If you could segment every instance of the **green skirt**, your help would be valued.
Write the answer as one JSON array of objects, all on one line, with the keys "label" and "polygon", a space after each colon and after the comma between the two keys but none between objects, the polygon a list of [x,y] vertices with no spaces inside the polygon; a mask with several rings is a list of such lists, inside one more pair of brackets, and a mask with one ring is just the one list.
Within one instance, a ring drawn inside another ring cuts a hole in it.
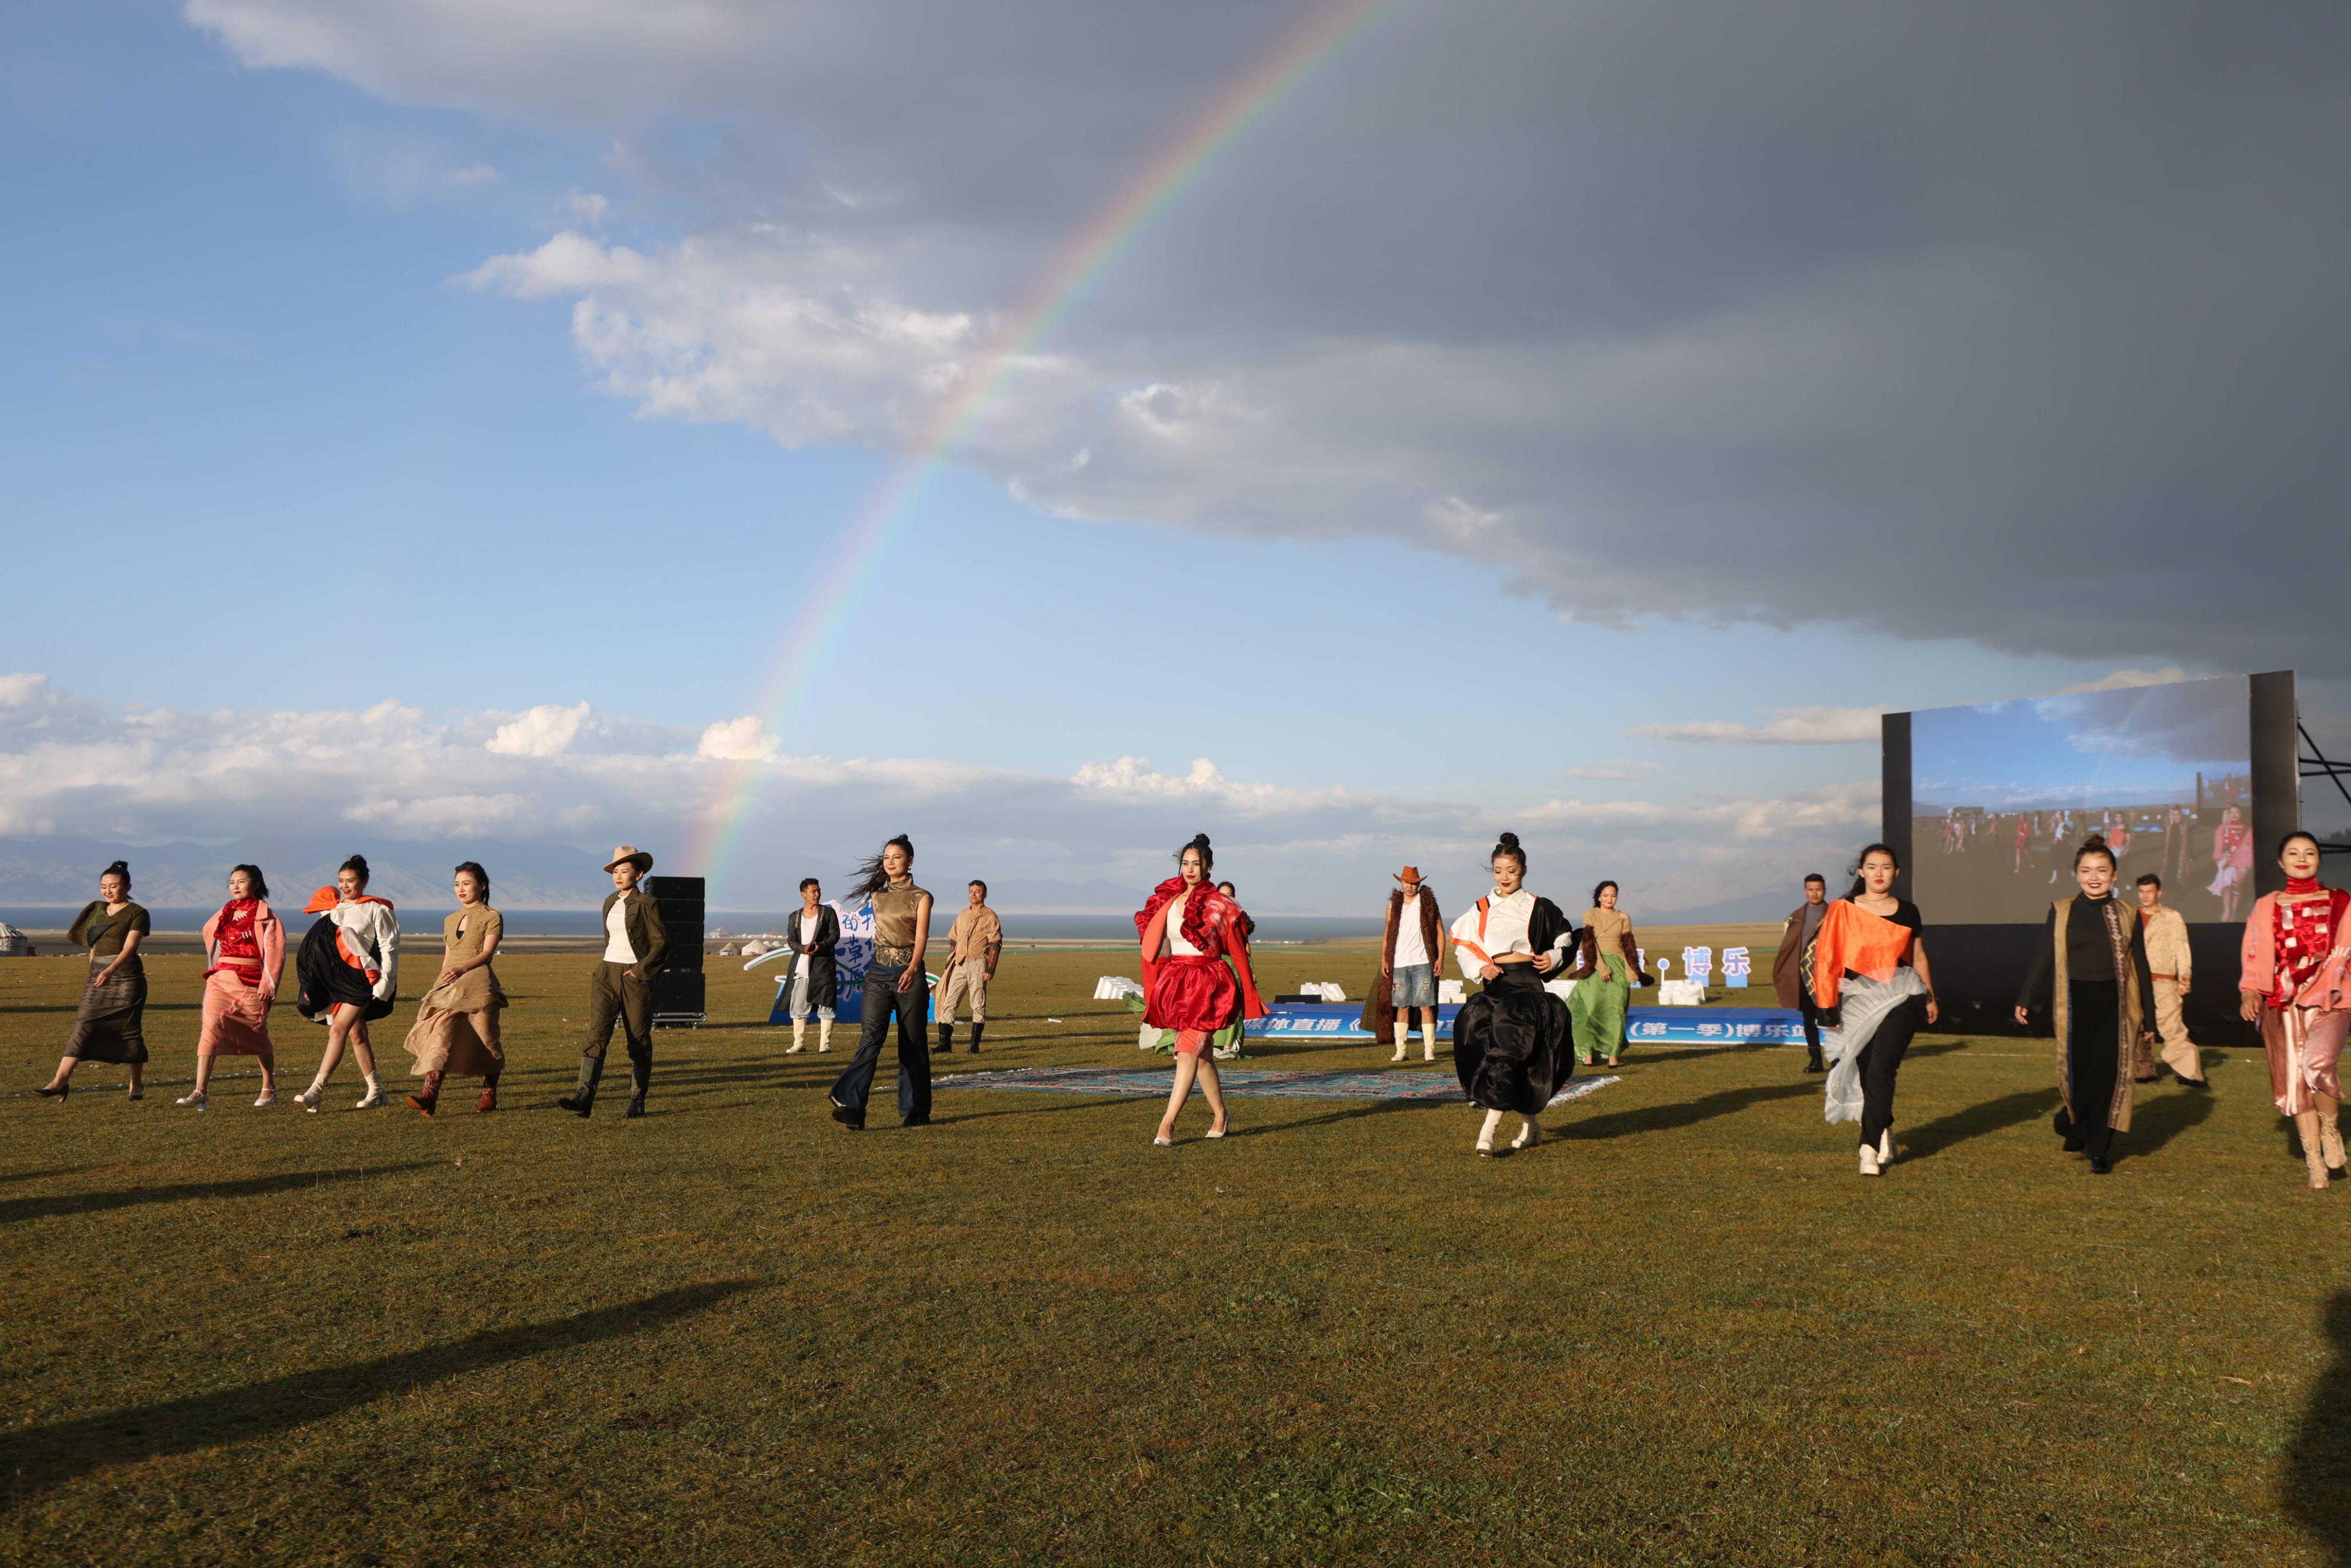
[{"label": "green skirt", "polygon": [[1625,964],[1621,955],[1610,954],[1601,957],[1604,972],[1575,982],[1568,999],[1576,1061],[1586,1065],[1597,1059],[1620,1056],[1625,1043],[1625,1028],[1631,991]]}]

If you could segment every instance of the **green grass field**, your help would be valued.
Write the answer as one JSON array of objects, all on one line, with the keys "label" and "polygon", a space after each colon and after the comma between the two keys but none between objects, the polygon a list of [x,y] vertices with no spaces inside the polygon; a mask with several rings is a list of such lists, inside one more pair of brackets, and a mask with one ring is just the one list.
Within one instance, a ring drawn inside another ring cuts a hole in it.
[{"label": "green grass field", "polygon": [[[459,1089],[438,1117],[348,1111],[359,1083],[347,1066],[325,1114],[250,1110],[251,1079],[219,1082],[208,1113],[175,1111],[195,1031],[196,959],[153,959],[155,1090],[127,1105],[101,1064],[66,1105],[32,1100],[71,1018],[78,959],[0,963],[0,1218],[6,1308],[0,1558],[46,1563],[2351,1563],[2351,1294],[2344,1261],[2351,1192],[2307,1193],[2253,1053],[2211,1052],[2212,1095],[2154,1091],[2109,1179],[2056,1150],[2047,1042],[1926,1037],[1902,1073],[1897,1166],[1866,1182],[1789,1050],[1635,1052],[1620,1082],[1553,1115],[1545,1148],[1496,1162],[1471,1157],[1474,1113],[1462,1105],[1237,1100],[1236,1137],[1154,1149],[1155,1103],[941,1089],[935,1127],[899,1131],[882,1079],[872,1131],[851,1135],[827,1120],[822,1090],[846,1054],[790,1056],[764,1020],[771,982],[713,961],[713,1028],[662,1034],[651,1117],[565,1116],[587,958],[539,953],[500,962],[509,991],[507,1110],[480,1117]],[[1141,1062],[1130,1014],[1083,999],[1124,955],[1041,951],[1007,956],[983,1066]],[[1355,977],[1364,955],[1269,948],[1266,978]],[[1384,1050],[1339,1046],[1258,1054],[1257,1066],[1371,1067]],[[288,1092],[308,1081],[322,1032],[279,1009]],[[407,1004],[377,1038],[401,1071]]]}]

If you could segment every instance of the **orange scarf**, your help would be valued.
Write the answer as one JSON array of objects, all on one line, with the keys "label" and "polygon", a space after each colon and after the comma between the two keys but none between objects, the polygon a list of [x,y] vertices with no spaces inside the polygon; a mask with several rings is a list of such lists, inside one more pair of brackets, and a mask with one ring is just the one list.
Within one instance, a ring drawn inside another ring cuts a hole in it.
[{"label": "orange scarf", "polygon": [[1910,929],[1860,909],[1846,898],[1830,903],[1813,943],[1813,989],[1815,1005],[1823,1009],[1836,1006],[1842,977],[1848,971],[1881,982],[1888,979],[1908,951],[1913,935]]}]

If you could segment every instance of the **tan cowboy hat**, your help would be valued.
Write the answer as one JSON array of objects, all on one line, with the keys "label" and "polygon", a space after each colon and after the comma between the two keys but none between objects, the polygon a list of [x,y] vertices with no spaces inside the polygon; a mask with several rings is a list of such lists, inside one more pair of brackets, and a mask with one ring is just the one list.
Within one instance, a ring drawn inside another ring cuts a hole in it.
[{"label": "tan cowboy hat", "polygon": [[622,863],[631,862],[636,863],[641,874],[650,871],[653,863],[653,858],[649,852],[639,850],[635,846],[623,844],[616,847],[612,853],[612,859],[603,868],[608,873]]},{"label": "tan cowboy hat", "polygon": [[1395,875],[1395,879],[1408,887],[1417,887],[1423,884],[1424,879],[1416,866],[1406,865]]}]

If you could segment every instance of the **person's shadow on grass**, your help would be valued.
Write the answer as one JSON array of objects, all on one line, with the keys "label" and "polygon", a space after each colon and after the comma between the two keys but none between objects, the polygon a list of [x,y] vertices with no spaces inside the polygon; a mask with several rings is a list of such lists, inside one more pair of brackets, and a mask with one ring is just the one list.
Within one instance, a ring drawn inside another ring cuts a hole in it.
[{"label": "person's shadow on grass", "polygon": [[2338,1568],[2351,1568],[2351,1291],[2337,1291],[2327,1302],[2325,1323],[2335,1358],[2311,1393],[2301,1425],[2288,1447],[2285,1482],[2287,1511],[2311,1533]]},{"label": "person's shadow on grass", "polygon": [[262,1196],[370,1176],[392,1176],[425,1168],[437,1162],[408,1162],[372,1168],[346,1167],[284,1173],[234,1180],[140,1186],[94,1193],[67,1194],[0,1200],[0,1226],[36,1218],[87,1214],[121,1207],[199,1199]]},{"label": "person's shadow on grass", "polygon": [[2150,1155],[2161,1149],[2179,1134],[2204,1122],[2212,1113],[2215,1100],[2210,1091],[2191,1091],[2158,1097],[2141,1109],[2135,1109],[2131,1132],[2116,1136],[2112,1153],[2115,1164]]},{"label": "person's shadow on grass", "polygon": [[1967,1108],[1911,1129],[1898,1129],[1904,1156],[1910,1161],[1929,1158],[1968,1140],[2049,1115],[2059,1100],[2056,1090],[2053,1087],[2014,1093]]},{"label": "person's shadow on grass", "polygon": [[217,1392],[132,1407],[68,1422],[0,1433],[0,1480],[12,1508],[86,1473],[167,1455],[245,1442],[282,1433],[391,1395],[554,1351],[571,1349],[635,1333],[696,1312],[765,1281],[743,1280],[693,1286],[542,1323],[491,1333],[342,1366],[302,1372]]},{"label": "person's shadow on grass", "polygon": [[1686,1127],[1771,1101],[1820,1094],[1817,1083],[1802,1082],[1724,1091],[1691,1100],[1613,1113],[1577,1123],[1564,1123],[1555,1130],[1546,1129],[1546,1137],[1562,1137],[1580,1141],[1610,1138]]}]

